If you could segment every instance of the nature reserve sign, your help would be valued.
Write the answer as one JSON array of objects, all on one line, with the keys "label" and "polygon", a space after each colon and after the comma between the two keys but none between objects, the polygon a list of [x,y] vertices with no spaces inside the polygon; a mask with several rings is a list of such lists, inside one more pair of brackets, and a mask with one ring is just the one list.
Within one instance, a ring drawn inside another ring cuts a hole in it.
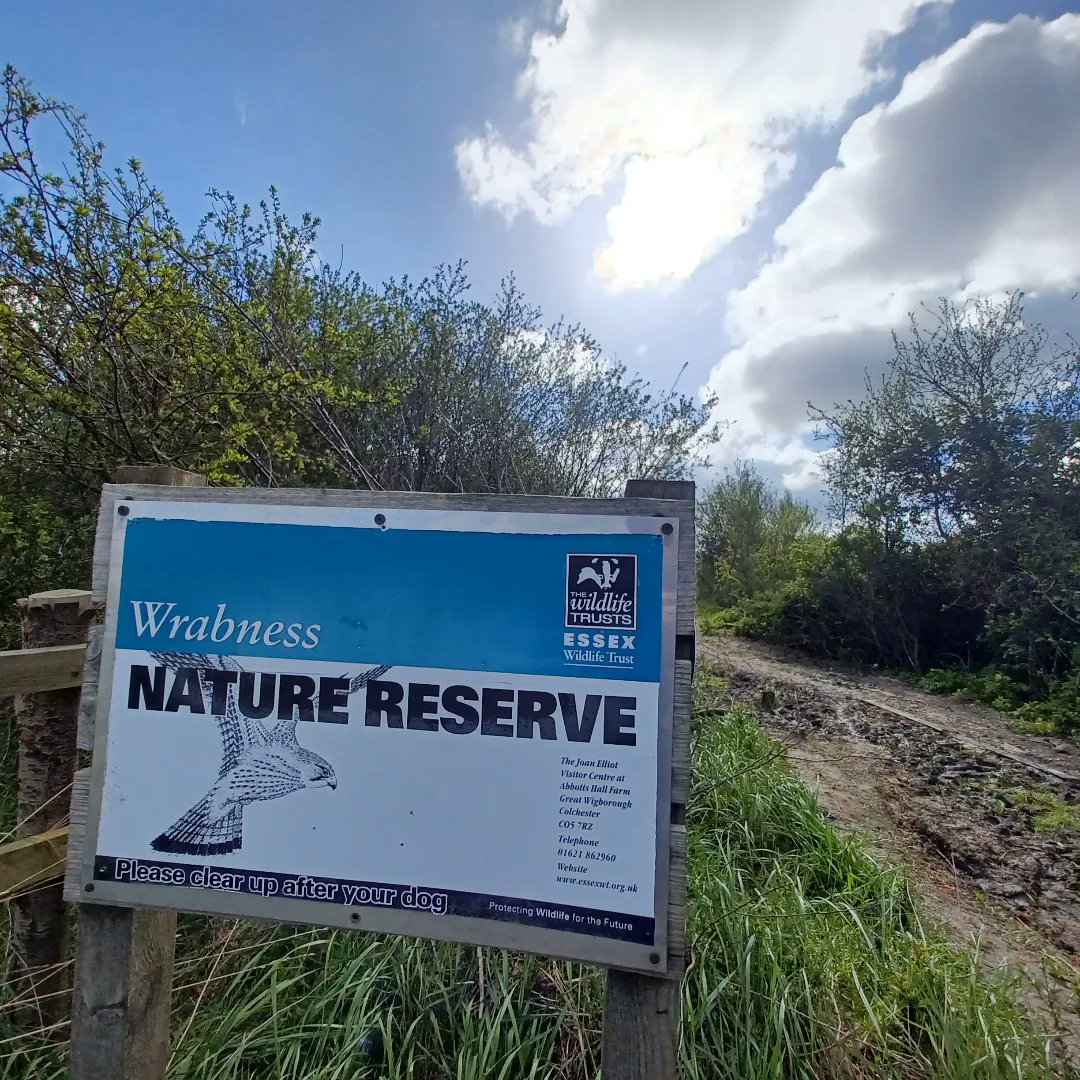
[{"label": "nature reserve sign", "polygon": [[124,498],[120,487],[104,502],[99,551],[108,551],[108,596],[88,819],[81,868],[85,901],[173,908],[378,930],[505,946],[656,972],[666,969],[673,682],[679,518],[583,501],[382,496],[365,505],[362,493],[181,493]]}]

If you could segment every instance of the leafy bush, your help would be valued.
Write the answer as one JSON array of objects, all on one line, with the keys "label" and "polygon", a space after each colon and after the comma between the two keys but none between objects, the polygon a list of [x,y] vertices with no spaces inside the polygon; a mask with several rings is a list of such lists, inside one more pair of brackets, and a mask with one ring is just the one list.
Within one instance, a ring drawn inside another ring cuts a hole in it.
[{"label": "leafy bush", "polygon": [[1022,729],[1039,734],[1080,731],[1080,680],[1075,676],[1051,683],[1044,697],[1035,698],[1031,686],[991,665],[977,672],[958,669],[931,669],[916,680],[921,688],[930,692],[950,695],[960,700],[983,703],[1012,716]]},{"label": "leafy bush", "polygon": [[922,688],[934,693],[950,694],[961,700],[982,702],[1002,711],[1013,712],[1031,700],[1031,688],[994,667],[987,667],[978,672],[971,672],[959,669],[931,669],[920,678],[919,683]]},{"label": "leafy bush", "polygon": [[1020,706],[1015,711],[1016,718],[1030,730],[1046,732],[1051,731],[1061,731],[1073,734],[1080,734],[1080,676],[1075,674],[1052,685],[1046,697]]}]

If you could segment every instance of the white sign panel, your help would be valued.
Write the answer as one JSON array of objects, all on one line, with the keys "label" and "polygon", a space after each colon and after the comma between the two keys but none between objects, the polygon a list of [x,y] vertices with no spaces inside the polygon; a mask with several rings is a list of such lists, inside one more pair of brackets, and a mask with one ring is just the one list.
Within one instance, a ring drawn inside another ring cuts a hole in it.
[{"label": "white sign panel", "polygon": [[120,501],[116,506],[91,809],[84,873],[86,899],[349,926],[508,946],[655,971],[664,970],[676,521],[653,517],[228,504],[199,501]]}]

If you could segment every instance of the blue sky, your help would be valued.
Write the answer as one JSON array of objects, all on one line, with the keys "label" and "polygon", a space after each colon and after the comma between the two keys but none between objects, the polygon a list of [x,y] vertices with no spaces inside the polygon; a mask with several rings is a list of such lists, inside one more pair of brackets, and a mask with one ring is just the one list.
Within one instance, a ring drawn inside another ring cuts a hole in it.
[{"label": "blue sky", "polygon": [[[998,0],[765,0],[752,6],[728,0],[567,0],[560,14],[553,3],[443,2],[158,4],[59,0],[49,5],[10,2],[0,10],[0,61],[13,63],[42,92],[79,106],[116,161],[137,155],[184,224],[196,221],[211,185],[256,202],[273,182],[291,215],[307,209],[322,217],[320,254],[377,281],[465,258],[478,295],[488,296],[509,271],[547,315],[582,323],[610,353],[665,386],[687,361],[682,389],[711,384],[736,427],[717,460],[748,452],[771,474],[808,489],[814,482],[795,386],[856,393],[863,352],[872,366],[900,308],[941,291],[1033,289],[1055,316],[1054,297],[1078,283],[1080,261],[1050,252],[1053,271],[1025,264],[1022,242],[1035,221],[1054,243],[1056,202],[1028,176],[1011,244],[949,243],[914,275],[880,255],[870,282],[855,239],[837,257],[831,236],[906,233],[905,221],[888,218],[875,191],[910,167],[910,184],[953,184],[978,203],[983,174],[1003,159],[989,154],[976,177],[942,164],[951,144],[933,124],[932,106],[952,102],[957,127],[993,138],[1003,122],[971,106],[963,81],[992,81],[1018,71],[1000,100],[1020,98],[1013,121],[1020,132],[1049,103],[1063,113],[1080,55],[1080,30],[1063,15],[1076,5]],[[1059,170],[1080,167],[1076,124],[1064,121],[1032,151]],[[838,301],[823,280],[845,273],[854,302]],[[921,64],[923,91],[904,94],[904,77]],[[649,225],[674,205],[686,207],[655,236]],[[842,145],[850,147],[851,165],[824,178]],[[970,31],[985,20],[1010,25],[991,39]],[[815,351],[831,326],[846,334]],[[897,296],[883,301],[880,283],[894,280]],[[987,235],[1010,227],[997,210]],[[878,104],[895,111],[855,123]],[[903,147],[902,166],[884,160]],[[521,94],[514,81],[532,70]]]}]

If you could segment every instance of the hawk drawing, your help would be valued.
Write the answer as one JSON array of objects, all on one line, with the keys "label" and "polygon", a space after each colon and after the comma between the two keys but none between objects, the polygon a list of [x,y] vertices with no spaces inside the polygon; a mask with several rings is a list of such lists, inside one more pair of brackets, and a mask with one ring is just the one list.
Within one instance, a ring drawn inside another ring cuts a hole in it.
[{"label": "hawk drawing", "polygon": [[[337,779],[331,764],[296,741],[296,718],[278,721],[268,730],[260,720],[245,717],[237,708],[233,686],[228,687],[224,714],[215,716],[222,742],[222,761],[216,781],[199,801],[151,842],[154,850],[177,854],[210,855],[226,854],[242,848],[243,809],[249,803],[281,798],[304,788],[337,787]],[[182,666],[243,672],[243,668],[227,656],[197,656],[175,653],[151,653],[156,662],[175,671]],[[351,681],[349,695],[387,672],[387,665],[370,669]],[[204,698],[208,703],[211,687],[204,678],[200,681]]]}]

